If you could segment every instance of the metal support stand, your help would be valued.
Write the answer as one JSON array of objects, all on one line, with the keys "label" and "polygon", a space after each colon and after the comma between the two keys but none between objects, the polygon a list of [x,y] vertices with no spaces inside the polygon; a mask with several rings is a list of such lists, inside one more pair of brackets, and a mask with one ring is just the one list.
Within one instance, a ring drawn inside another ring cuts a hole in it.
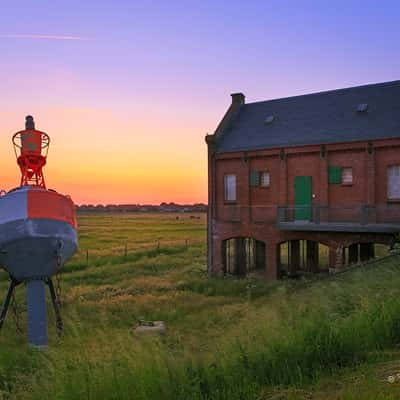
[{"label": "metal support stand", "polygon": [[4,323],[8,310],[15,287],[20,283],[13,279],[11,279],[11,280],[6,297],[6,298],[3,305],[0,317],[0,329],[1,329]]},{"label": "metal support stand", "polygon": [[46,306],[45,283],[42,279],[34,279],[26,282],[27,303],[28,317],[28,333],[30,345],[38,348],[42,348],[48,346],[47,316]]},{"label": "metal support stand", "polygon": [[54,310],[55,312],[56,322],[57,334],[60,336],[62,334],[64,325],[61,316],[59,304],[59,299],[57,299],[57,298],[54,286],[52,280],[49,278],[47,281],[47,285],[48,285]]}]

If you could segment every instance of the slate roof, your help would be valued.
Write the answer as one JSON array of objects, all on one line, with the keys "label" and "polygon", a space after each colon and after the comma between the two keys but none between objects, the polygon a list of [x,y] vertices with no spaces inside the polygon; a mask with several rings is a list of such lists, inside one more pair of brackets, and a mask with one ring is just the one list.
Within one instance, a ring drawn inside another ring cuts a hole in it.
[{"label": "slate roof", "polygon": [[[237,114],[226,129],[217,136],[217,152],[223,152],[316,144],[322,144],[400,137],[400,80],[395,81],[310,94],[267,101],[243,104]],[[367,112],[357,112],[358,104],[368,104]],[[266,117],[274,116],[273,122],[265,123]]]}]

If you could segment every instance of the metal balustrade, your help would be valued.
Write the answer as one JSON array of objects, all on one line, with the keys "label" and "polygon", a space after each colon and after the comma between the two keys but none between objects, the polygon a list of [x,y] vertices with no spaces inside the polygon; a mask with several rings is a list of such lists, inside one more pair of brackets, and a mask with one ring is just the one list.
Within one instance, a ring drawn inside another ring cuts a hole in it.
[{"label": "metal balustrade", "polygon": [[394,232],[400,232],[400,203],[394,203],[392,204],[364,205],[320,205],[288,207],[270,206],[247,206],[226,204],[217,206],[217,220],[228,222],[238,222],[271,223],[276,224],[279,229],[286,230],[329,231],[393,233]]},{"label": "metal balustrade", "polygon": [[400,232],[400,204],[383,204],[381,205],[338,205],[332,206],[320,205],[316,205],[300,207],[279,207],[277,215],[277,227],[283,230],[303,230],[326,231],[367,232],[387,233]]}]

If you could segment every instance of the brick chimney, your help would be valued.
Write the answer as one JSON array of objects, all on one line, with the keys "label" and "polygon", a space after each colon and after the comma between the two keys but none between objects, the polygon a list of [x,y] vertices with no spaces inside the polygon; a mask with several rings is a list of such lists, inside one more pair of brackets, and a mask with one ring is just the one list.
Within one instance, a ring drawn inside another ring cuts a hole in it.
[{"label": "brick chimney", "polygon": [[239,92],[240,93],[235,93],[231,94],[232,100],[232,104],[239,105],[245,104],[245,96],[244,94]]}]

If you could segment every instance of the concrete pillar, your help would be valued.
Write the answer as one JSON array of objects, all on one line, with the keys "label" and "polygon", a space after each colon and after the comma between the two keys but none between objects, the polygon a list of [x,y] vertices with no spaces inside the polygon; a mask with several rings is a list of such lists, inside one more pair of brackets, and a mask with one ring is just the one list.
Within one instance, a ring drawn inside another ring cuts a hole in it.
[{"label": "concrete pillar", "polygon": [[358,262],[358,251],[359,247],[357,243],[349,246],[348,250],[349,258],[349,264],[353,264]]},{"label": "concrete pillar", "polygon": [[300,252],[300,240],[291,240],[290,242],[289,240],[290,252],[290,261],[288,267],[288,274],[291,275],[296,274],[297,270],[299,269],[301,265]]},{"label": "concrete pillar", "polygon": [[266,276],[268,280],[276,280],[279,278],[278,259],[278,245],[275,243],[270,243],[270,242],[265,245],[266,265]]},{"label": "concrete pillar", "polygon": [[210,275],[217,276],[223,275],[225,271],[225,263],[224,265],[225,257],[224,252],[226,251],[222,241],[220,240],[213,240],[212,247],[211,252],[212,250],[212,259],[213,261],[211,270],[209,270]]},{"label": "concrete pillar", "polygon": [[236,261],[237,259],[236,270],[236,274],[239,276],[245,276],[247,272],[247,265],[245,239],[243,238],[236,238],[236,247],[237,253]]},{"label": "concrete pillar", "polygon": [[265,270],[266,267],[265,262],[265,245],[264,243],[260,241],[256,241],[255,257],[256,259],[256,269],[263,270]]},{"label": "concrete pillar", "polygon": [[343,266],[344,262],[344,247],[340,246],[336,247],[330,247],[329,250],[329,266],[330,268],[339,269]]},{"label": "concrete pillar", "polygon": [[45,285],[44,281],[40,280],[33,280],[26,283],[28,321],[28,329],[29,343],[34,346],[39,347],[48,345],[47,316],[46,304]]},{"label": "concrete pillar", "polygon": [[318,271],[319,261],[319,251],[318,242],[312,241],[307,240],[306,245],[306,261],[307,271],[314,272]]},{"label": "concrete pillar", "polygon": [[277,247],[276,252],[277,250],[277,263],[278,275],[281,276],[282,263],[281,250],[281,244],[278,244]]},{"label": "concrete pillar", "polygon": [[335,268],[336,262],[336,248],[329,247],[329,268]]},{"label": "concrete pillar", "polygon": [[374,257],[374,244],[372,243],[361,243],[360,246],[360,261],[366,261]]}]

